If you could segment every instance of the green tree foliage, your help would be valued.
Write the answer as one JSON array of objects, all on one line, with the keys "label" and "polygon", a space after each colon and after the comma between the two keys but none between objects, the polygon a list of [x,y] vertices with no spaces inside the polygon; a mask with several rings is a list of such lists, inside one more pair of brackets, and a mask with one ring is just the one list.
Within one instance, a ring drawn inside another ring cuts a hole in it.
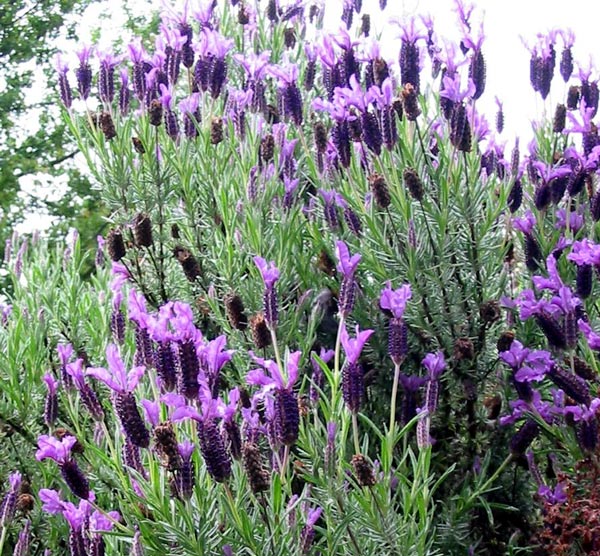
[{"label": "green tree foliage", "polygon": [[[73,15],[80,14],[93,0],[65,0],[57,1],[43,0],[34,2],[24,1],[4,1],[0,3],[0,125],[0,235],[2,248],[14,225],[21,221],[26,212],[46,211],[63,222],[83,228],[83,235],[94,227],[98,228],[98,219],[88,219],[90,214],[98,214],[99,200],[98,193],[92,190],[89,182],[71,162],[78,151],[71,141],[65,139],[65,130],[59,116],[52,58],[56,49],[56,38],[62,35],[73,39],[75,35]],[[67,187],[65,196],[58,202],[51,203],[34,197],[18,195],[22,190],[22,178],[31,176],[37,183],[50,186],[58,175],[64,175]]]},{"label": "green tree foliage", "polygon": [[[59,102],[53,58],[56,52],[58,37],[79,41],[77,25],[86,9],[97,0],[27,1],[12,1],[0,0],[0,257],[3,253],[5,242],[14,228],[28,214],[45,213],[57,218],[49,234],[52,238],[62,237],[69,227],[77,228],[84,243],[94,243],[97,234],[103,231],[105,210],[98,190],[94,189],[88,175],[76,163],[78,148],[71,139],[60,116]],[[147,20],[151,13],[148,2],[139,2],[135,10],[128,6],[122,6],[126,19],[126,31],[142,36],[156,27],[156,23],[149,25]],[[26,179],[48,195],[24,194],[23,186]],[[123,41],[120,33],[114,42]],[[0,284],[0,292],[8,286]],[[93,41],[93,37],[86,37],[87,42]]]}]

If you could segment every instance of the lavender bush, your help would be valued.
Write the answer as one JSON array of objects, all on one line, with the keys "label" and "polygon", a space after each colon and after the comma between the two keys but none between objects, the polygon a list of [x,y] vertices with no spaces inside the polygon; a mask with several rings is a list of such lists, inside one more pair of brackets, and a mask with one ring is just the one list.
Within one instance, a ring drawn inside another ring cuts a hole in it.
[{"label": "lavender bush", "polygon": [[[152,45],[133,39],[122,52],[106,53],[82,45],[73,70],[62,56],[57,65],[64,117],[110,210],[109,230],[94,253],[81,252],[76,234],[64,248],[52,250],[40,239],[13,237],[6,264],[14,281],[14,296],[2,311],[0,416],[5,426],[8,480],[0,510],[0,552],[72,554],[454,554],[597,553],[600,533],[595,521],[598,441],[597,352],[600,348],[593,278],[600,265],[595,233],[600,204],[595,187],[600,142],[594,122],[599,92],[591,71],[574,63],[570,32],[551,32],[531,48],[530,75],[534,93],[547,99],[557,65],[568,95],[551,122],[540,123],[527,153],[504,152],[502,102],[498,98],[495,132],[475,103],[486,91],[485,35],[473,21],[473,6],[457,2],[460,45],[442,40],[429,17],[398,20],[399,58],[385,60],[359,2],[344,3],[340,30],[326,33],[319,4],[268,2],[267,7],[238,1],[163,8],[160,31]],[[80,271],[93,258],[96,272],[86,280]]]}]

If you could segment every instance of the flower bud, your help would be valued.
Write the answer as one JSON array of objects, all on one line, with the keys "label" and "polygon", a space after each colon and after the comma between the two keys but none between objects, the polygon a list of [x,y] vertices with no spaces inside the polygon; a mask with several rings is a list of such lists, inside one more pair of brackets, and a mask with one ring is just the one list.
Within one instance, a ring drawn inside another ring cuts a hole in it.
[{"label": "flower bud", "polygon": [[371,463],[361,454],[355,454],[352,458],[351,463],[354,469],[354,473],[358,484],[363,487],[370,487],[376,485],[376,480]]}]

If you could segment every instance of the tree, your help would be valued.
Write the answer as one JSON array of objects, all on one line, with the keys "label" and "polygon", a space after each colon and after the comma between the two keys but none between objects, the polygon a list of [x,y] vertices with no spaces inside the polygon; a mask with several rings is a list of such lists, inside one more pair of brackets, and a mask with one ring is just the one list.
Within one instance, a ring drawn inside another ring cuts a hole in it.
[{"label": "tree", "polygon": [[[95,242],[96,234],[103,232],[105,211],[98,191],[93,188],[89,178],[74,162],[78,151],[60,117],[59,98],[53,61],[58,36],[80,40],[77,31],[77,22],[88,6],[99,0],[20,0],[16,1],[0,0],[0,260],[2,260],[6,240],[16,224],[23,221],[26,214],[44,212],[56,218],[56,223],[50,231],[50,237],[61,238],[70,226],[77,228],[84,243]],[[133,33],[148,33],[149,2],[140,2],[136,7],[143,15],[137,15],[124,1],[121,7],[127,18],[126,28]],[[63,194],[50,200],[33,195],[25,195],[23,189],[23,177],[43,186],[48,191],[56,190],[59,184]],[[85,42],[93,42],[93,37],[81,37]]]},{"label": "tree", "polygon": [[[0,82],[3,86],[0,90],[0,173],[0,253],[4,247],[4,241],[14,226],[22,220],[26,210],[34,212],[45,208],[51,214],[71,220],[90,214],[90,205],[98,206],[100,202],[97,193],[92,190],[89,182],[73,164],[69,165],[77,151],[72,142],[63,140],[67,134],[59,116],[52,58],[55,51],[55,40],[61,33],[73,38],[75,19],[68,16],[82,13],[93,0],[27,1],[0,1]],[[31,176],[37,181],[49,184],[59,175],[66,176],[67,194],[57,203],[48,203],[41,199],[19,195],[22,189],[21,177]],[[32,102],[28,98],[36,85],[35,77],[40,75],[40,69],[49,91]]]}]

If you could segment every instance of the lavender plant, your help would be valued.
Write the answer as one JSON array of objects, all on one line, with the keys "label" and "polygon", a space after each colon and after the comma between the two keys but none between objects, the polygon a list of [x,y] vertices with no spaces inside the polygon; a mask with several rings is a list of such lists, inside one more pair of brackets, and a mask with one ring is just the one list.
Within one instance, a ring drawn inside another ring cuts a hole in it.
[{"label": "lavender plant", "polygon": [[[361,3],[344,3],[343,28],[328,34],[319,5],[270,2],[265,10],[242,1],[163,7],[160,30],[153,46],[134,39],[123,53],[98,52],[82,45],[73,77],[62,57],[58,65],[64,116],[109,209],[108,232],[95,253],[81,253],[76,236],[62,252],[15,236],[8,265],[15,285],[11,309],[2,310],[0,417],[7,426],[12,461],[19,462],[2,504],[0,546],[82,554],[368,554],[503,553],[552,543],[559,507],[569,496],[583,508],[560,531],[577,529],[594,506],[577,498],[593,485],[598,432],[595,355],[600,346],[594,297],[594,271],[599,265],[594,226],[600,214],[595,184],[599,147],[594,117],[599,90],[586,67],[574,78],[571,34],[552,33],[531,49],[531,84],[544,100],[550,93],[558,40],[564,45],[559,72],[566,83],[578,78],[552,123],[542,123],[523,161],[517,145],[508,159],[476,102],[486,91],[485,34],[472,20],[474,7],[457,2],[461,43],[443,48],[431,18],[400,20],[399,62],[384,59],[376,39],[358,37],[351,22]],[[16,509],[21,474],[30,477],[43,510]],[[93,258],[96,271],[84,281],[79,270]],[[544,474],[539,467],[543,457],[553,461]],[[575,541],[594,547],[595,536]]]}]

